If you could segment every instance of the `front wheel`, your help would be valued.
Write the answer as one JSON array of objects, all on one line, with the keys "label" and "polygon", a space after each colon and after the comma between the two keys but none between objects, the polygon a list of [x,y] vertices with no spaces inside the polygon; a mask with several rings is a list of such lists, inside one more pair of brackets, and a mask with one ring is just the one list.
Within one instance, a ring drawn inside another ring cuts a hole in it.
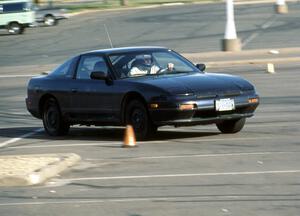
[{"label": "front wheel", "polygon": [[131,124],[136,134],[136,138],[139,140],[143,140],[152,136],[157,130],[157,126],[152,123],[151,119],[150,119],[146,108],[143,103],[137,100],[134,100],[130,102],[126,108],[126,124]]},{"label": "front wheel", "polygon": [[68,133],[70,126],[69,124],[62,119],[58,104],[56,103],[55,99],[51,98],[47,100],[44,106],[43,113],[43,124],[46,132],[51,136],[60,136],[65,135]]},{"label": "front wheel", "polygon": [[223,133],[236,133],[238,132],[244,127],[246,120],[245,118],[240,118],[242,119],[232,120],[226,120],[220,123],[218,123],[216,124],[218,129]]},{"label": "front wheel", "polygon": [[11,34],[16,34],[14,35],[18,34],[22,34],[24,31],[24,27],[20,24],[16,22],[12,22],[14,23],[10,23],[8,26],[8,32]]},{"label": "front wheel", "polygon": [[44,20],[44,24],[47,26],[53,26],[57,24],[57,22],[56,18],[52,15],[49,15],[45,16]]}]

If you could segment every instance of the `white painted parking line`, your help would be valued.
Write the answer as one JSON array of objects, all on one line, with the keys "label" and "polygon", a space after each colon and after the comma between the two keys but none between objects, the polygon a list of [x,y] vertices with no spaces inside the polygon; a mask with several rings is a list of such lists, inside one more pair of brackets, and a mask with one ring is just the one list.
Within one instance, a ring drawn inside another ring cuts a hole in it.
[{"label": "white painted parking line", "polygon": [[19,141],[27,137],[33,136],[34,135],[44,130],[43,128],[38,128],[40,129],[35,130],[32,132],[30,132],[20,136],[20,137],[10,139],[4,142],[0,143],[0,148]]},{"label": "white painted parking line", "polygon": [[[255,126],[259,127],[263,127],[270,126],[271,123],[272,125],[272,127],[279,127],[284,126],[299,125],[300,123],[300,119],[295,118],[291,118],[289,119],[289,116],[284,116],[280,117],[276,117],[272,118],[273,117],[260,118],[252,119],[245,124],[245,126],[253,126],[255,123]],[[288,118],[290,121],[287,121]],[[297,113],[296,115],[298,115]],[[299,113],[300,115],[300,112]]]},{"label": "white painted parking line", "polygon": [[258,36],[264,31],[261,30],[264,30],[270,27],[271,27],[272,24],[275,23],[275,22],[277,18],[276,16],[271,16],[271,20],[267,20],[266,22],[262,24],[258,30],[252,34],[242,42],[242,47],[244,47]]},{"label": "white painted parking line", "polygon": [[189,139],[183,139],[185,140],[180,139],[172,140],[175,141],[187,143],[194,142],[209,142],[226,141],[234,141],[251,140],[260,140],[271,139],[275,139],[272,137],[247,137],[249,138],[245,137],[246,138],[240,137],[236,138],[232,138],[222,137],[224,138],[220,138],[200,139],[195,140]]},{"label": "white painted parking line", "polygon": [[18,146],[8,147],[11,149],[25,149],[42,148],[49,148],[66,147],[75,147],[92,146],[121,146],[122,144],[122,142],[99,142],[97,143],[87,143],[69,144],[60,144],[52,145],[54,144],[46,145],[36,145],[22,146]]},{"label": "white painted parking line", "polygon": [[298,195],[284,194],[276,194],[276,197],[273,197],[273,195],[244,195],[201,195],[169,196],[164,197],[162,196],[153,196],[145,197],[145,196],[138,198],[124,198],[122,197],[118,198],[114,198],[104,199],[106,198],[98,199],[89,199],[73,200],[75,199],[68,200],[68,199],[61,201],[51,201],[37,202],[39,201],[33,202],[20,202],[4,203],[0,203],[0,206],[18,206],[41,205],[50,205],[69,204],[73,205],[78,204],[91,204],[104,203],[135,202],[155,202],[162,201],[160,202],[169,201],[175,201],[179,200],[180,201],[184,200],[188,201],[193,200],[192,203],[196,199],[200,201],[211,202],[217,202],[225,200],[232,201],[244,201],[245,199],[248,201],[254,201],[256,202],[267,201],[271,202],[278,201],[282,202],[286,198],[290,199],[291,195],[297,199]]},{"label": "white painted parking line", "polygon": [[262,29],[266,29],[270,27],[271,27],[271,25],[275,22],[276,18],[273,18],[273,19],[265,23],[261,26]]},{"label": "white painted parking line", "polygon": [[[11,149],[26,149],[43,148],[47,148],[68,147],[77,147],[98,146],[118,146],[122,145],[122,142],[106,142],[100,141],[96,143],[90,143],[62,144],[52,144],[46,145],[48,144],[38,145],[17,146],[8,147]],[[268,137],[238,138],[229,138],[223,137],[225,138],[209,139],[183,139],[185,140],[179,139],[175,139],[156,141],[146,141],[138,142],[138,144],[143,144],[164,143],[170,143],[170,141],[177,142],[191,143],[206,142],[228,141],[232,141],[251,140],[255,140],[260,139],[258,140],[268,139],[272,139],[272,137]],[[31,136],[32,134],[28,135]],[[15,138],[18,139],[20,138]],[[1,143],[0,146],[1,148]]]},{"label": "white painted parking line", "polygon": [[242,42],[242,47],[246,46],[246,45],[256,38],[259,34],[260,33],[256,32],[252,34]]},{"label": "white painted parking line", "polygon": [[[285,154],[300,154],[300,152],[244,152],[242,153],[229,153],[209,154],[204,154],[184,155],[165,155],[159,156],[139,157],[131,157],[125,158],[127,157],[121,158],[113,158],[113,160],[147,160],[156,159],[154,160],[161,159],[168,159],[187,158],[191,158],[218,157],[226,157],[231,156],[229,157],[240,156],[247,156],[266,155]],[[99,159],[87,158],[86,161],[103,161],[108,159]]]},{"label": "white painted parking line", "polygon": [[273,170],[269,171],[255,171],[235,172],[229,172],[209,173],[198,173],[178,174],[171,174],[151,175],[127,176],[114,176],[94,177],[77,178],[63,179],[56,180],[59,181],[68,182],[89,181],[113,180],[137,179],[141,179],[166,178],[170,178],[191,177],[205,177],[218,176],[222,176],[249,175],[264,175],[269,174],[267,175],[282,174],[296,174],[300,173],[300,170]]},{"label": "white painted parking line", "polygon": [[175,6],[184,5],[184,3],[182,2],[177,2],[173,3],[164,3],[161,5],[166,6]]},{"label": "white painted parking line", "polygon": [[[291,117],[291,114],[290,113],[286,114],[284,114],[279,112],[278,114],[273,114],[275,115],[269,114],[265,114],[265,113],[257,115],[252,119],[274,119],[279,118],[279,119],[283,118],[285,120],[290,117]],[[300,121],[300,119],[295,118],[299,116],[294,116],[293,120],[297,120]],[[299,113],[300,112],[295,112],[295,114]],[[287,111],[283,111],[281,112],[285,112]]]},{"label": "white painted parking line", "polygon": [[30,77],[39,76],[42,74],[26,74],[22,75],[0,75],[0,78],[13,78],[26,77]]}]

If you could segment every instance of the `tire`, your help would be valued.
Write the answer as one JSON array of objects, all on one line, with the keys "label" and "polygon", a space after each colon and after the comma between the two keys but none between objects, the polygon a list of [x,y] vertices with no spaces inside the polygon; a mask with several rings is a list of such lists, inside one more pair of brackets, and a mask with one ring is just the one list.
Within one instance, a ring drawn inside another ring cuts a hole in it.
[{"label": "tire", "polygon": [[57,22],[56,18],[52,15],[46,15],[44,18],[44,24],[47,26],[53,26],[57,24]]},{"label": "tire", "polygon": [[236,133],[238,132],[244,127],[246,120],[245,118],[240,118],[242,119],[232,120],[226,120],[220,123],[218,123],[216,124],[218,129],[223,133]]},{"label": "tire", "polygon": [[9,24],[7,30],[8,28],[8,32],[11,34],[17,35],[18,34],[22,34],[24,31],[24,27],[20,24],[16,22],[13,22]]},{"label": "tire", "polygon": [[45,102],[43,110],[43,123],[45,131],[51,136],[60,136],[65,135],[68,133],[70,126],[70,124],[69,124],[62,119],[60,110],[58,105],[54,98],[50,98]]},{"label": "tire", "polygon": [[150,118],[149,117],[148,112],[146,108],[142,102],[138,100],[132,100],[134,101],[130,101],[126,107],[126,111],[125,116],[126,124],[128,124],[132,125],[133,129],[134,129],[137,140],[144,140],[148,138],[149,138],[155,134],[157,130],[157,126],[153,124]]}]

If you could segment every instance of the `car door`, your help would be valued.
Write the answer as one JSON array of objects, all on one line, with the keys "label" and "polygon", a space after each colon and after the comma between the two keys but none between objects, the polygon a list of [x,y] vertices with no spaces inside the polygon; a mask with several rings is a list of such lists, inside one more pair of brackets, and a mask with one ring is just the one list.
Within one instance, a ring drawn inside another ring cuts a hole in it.
[{"label": "car door", "polygon": [[116,120],[114,110],[112,109],[113,105],[112,106],[114,95],[114,85],[106,80],[94,80],[90,78],[90,74],[94,71],[101,71],[107,73],[109,76],[110,72],[107,63],[104,57],[94,54],[87,54],[81,56],[76,70],[76,76],[73,83],[71,91],[72,114],[73,117],[81,121],[100,122],[110,122]]}]

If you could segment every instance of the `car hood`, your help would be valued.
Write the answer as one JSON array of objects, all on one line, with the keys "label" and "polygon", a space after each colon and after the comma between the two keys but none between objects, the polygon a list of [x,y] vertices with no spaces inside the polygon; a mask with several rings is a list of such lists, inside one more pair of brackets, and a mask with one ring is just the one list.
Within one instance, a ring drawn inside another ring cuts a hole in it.
[{"label": "car hood", "polygon": [[223,95],[221,94],[231,95],[240,94],[244,91],[254,90],[254,87],[247,81],[237,76],[228,75],[224,74],[202,73],[193,73],[189,74],[185,74],[163,75],[150,77],[146,77],[141,79],[136,79],[136,81],[154,86],[165,90],[172,94],[183,94],[190,93],[203,95],[204,94],[212,94]]}]

